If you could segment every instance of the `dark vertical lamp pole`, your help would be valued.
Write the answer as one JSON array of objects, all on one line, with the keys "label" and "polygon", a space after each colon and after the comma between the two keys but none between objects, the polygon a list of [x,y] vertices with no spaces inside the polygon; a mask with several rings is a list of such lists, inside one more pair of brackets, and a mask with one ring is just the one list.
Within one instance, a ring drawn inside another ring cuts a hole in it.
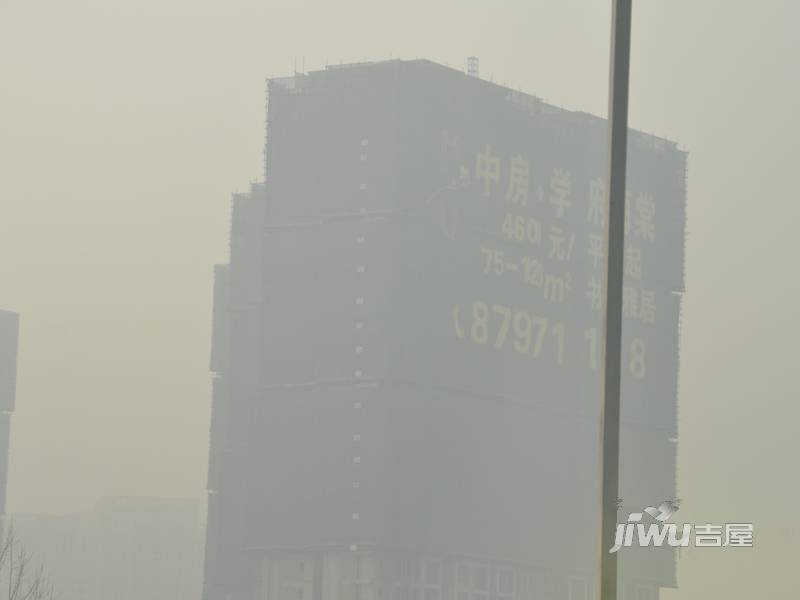
[{"label": "dark vertical lamp pole", "polygon": [[600,584],[599,600],[617,600],[617,555],[609,552],[613,545],[617,521],[619,484],[620,398],[621,388],[621,352],[625,203],[630,41],[632,0],[613,0],[609,90],[609,131],[608,222],[606,296],[604,395],[600,415],[602,460],[600,476],[602,489]]}]

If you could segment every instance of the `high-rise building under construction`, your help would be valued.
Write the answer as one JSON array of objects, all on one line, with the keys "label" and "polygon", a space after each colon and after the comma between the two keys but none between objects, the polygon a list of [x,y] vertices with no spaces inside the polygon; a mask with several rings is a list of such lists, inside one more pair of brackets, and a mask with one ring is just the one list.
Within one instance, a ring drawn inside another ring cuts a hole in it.
[{"label": "high-rise building under construction", "polygon": [[[204,599],[210,600],[586,600],[592,597],[599,550],[599,410],[601,393],[607,122],[427,61],[419,60],[346,65],[269,81],[265,181],[234,197],[229,264],[216,266],[212,354],[213,390]],[[679,308],[683,286],[686,155],[671,141],[630,131],[624,303],[621,516],[675,497]],[[675,586],[675,556],[670,548],[624,548],[620,565],[624,600],[655,600],[661,587]]]}]

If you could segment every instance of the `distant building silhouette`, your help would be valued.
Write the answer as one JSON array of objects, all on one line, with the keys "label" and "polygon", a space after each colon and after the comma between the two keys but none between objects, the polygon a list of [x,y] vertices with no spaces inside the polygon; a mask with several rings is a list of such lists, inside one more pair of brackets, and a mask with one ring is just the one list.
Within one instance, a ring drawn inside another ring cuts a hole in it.
[{"label": "distant building silhouette", "polygon": [[[233,198],[229,264],[215,267],[212,355],[213,388],[204,600],[589,600],[598,561],[599,506],[598,457],[605,215],[606,121],[555,107],[533,97],[421,59],[341,66],[269,81],[265,180]],[[678,329],[682,291],[686,155],[671,141],[631,131],[625,299],[621,516],[675,497]],[[655,600],[659,588],[676,584],[672,549],[627,549],[620,562],[625,600]]]},{"label": "distant building silhouette", "polygon": [[130,497],[100,498],[92,512],[61,515],[13,514],[10,520],[17,536],[38,562],[44,565],[60,600],[195,600],[200,596],[202,576],[202,541],[201,502],[195,499]]},{"label": "distant building silhouette", "polygon": [[8,472],[11,414],[14,410],[16,397],[17,359],[19,327],[19,317],[16,313],[0,310],[0,518],[5,515],[6,509],[7,481]]}]

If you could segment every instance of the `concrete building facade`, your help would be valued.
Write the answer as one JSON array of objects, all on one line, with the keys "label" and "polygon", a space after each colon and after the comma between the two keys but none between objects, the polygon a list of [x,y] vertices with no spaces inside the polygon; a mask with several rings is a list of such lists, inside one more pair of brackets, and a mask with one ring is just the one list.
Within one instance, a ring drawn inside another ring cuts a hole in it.
[{"label": "concrete building facade", "polygon": [[[212,355],[213,391],[204,600],[587,600],[591,598],[598,550],[598,423],[601,359],[605,151],[605,120],[549,105],[536,98],[427,61],[392,61],[336,67],[269,81],[265,180],[233,198],[230,264],[216,266]],[[633,512],[675,496],[678,335],[683,276],[686,155],[671,141],[631,131],[630,222],[627,237],[623,382],[622,511]],[[622,557],[624,600],[651,600],[676,581],[672,550],[648,548]]]}]

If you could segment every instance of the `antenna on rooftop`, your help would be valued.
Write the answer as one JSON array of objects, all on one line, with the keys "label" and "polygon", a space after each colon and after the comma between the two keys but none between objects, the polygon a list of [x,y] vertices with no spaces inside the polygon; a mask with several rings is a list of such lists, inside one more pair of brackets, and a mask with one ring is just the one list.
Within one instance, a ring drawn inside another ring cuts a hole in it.
[{"label": "antenna on rooftop", "polygon": [[475,56],[471,56],[467,58],[467,75],[474,77],[479,77],[479,58]]}]

